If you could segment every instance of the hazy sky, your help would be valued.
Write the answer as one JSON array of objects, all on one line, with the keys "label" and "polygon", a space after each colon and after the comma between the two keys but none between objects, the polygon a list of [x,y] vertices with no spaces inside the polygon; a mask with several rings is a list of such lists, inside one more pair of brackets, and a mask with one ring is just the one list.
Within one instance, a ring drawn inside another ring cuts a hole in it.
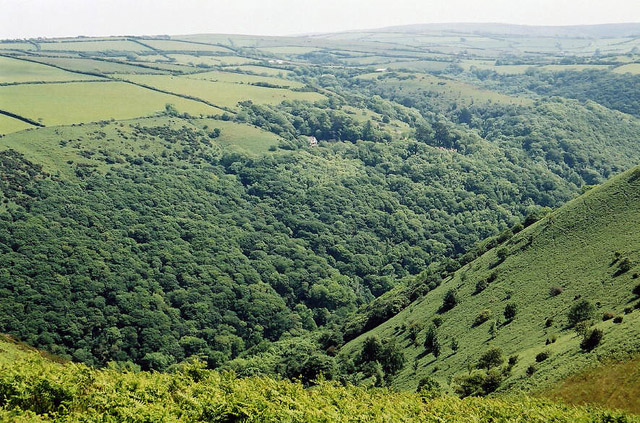
[{"label": "hazy sky", "polygon": [[205,33],[239,33],[261,35],[282,35],[315,32],[327,32],[419,23],[456,22],[492,22],[545,25],[560,25],[633,22],[640,22],[640,0],[224,0],[0,0],[0,38],[11,38],[92,35],[139,35]]}]

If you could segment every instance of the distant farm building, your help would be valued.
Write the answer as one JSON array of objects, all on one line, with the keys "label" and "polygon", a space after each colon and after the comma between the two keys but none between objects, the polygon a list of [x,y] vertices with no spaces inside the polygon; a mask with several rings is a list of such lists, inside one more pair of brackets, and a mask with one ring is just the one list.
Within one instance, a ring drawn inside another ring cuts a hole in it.
[{"label": "distant farm building", "polygon": [[318,145],[318,141],[316,137],[314,136],[308,136],[308,141],[310,146],[316,146]]}]

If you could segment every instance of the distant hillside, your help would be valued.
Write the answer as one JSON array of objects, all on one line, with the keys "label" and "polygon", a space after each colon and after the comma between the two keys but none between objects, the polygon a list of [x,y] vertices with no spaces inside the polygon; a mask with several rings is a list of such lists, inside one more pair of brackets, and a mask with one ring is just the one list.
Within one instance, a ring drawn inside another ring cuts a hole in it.
[{"label": "distant hillside", "polygon": [[232,374],[205,370],[199,362],[187,363],[174,368],[172,373],[156,373],[123,371],[115,369],[97,370],[81,365],[53,363],[38,352],[0,337],[0,421],[23,422],[102,422],[107,421],[148,422],[164,421],[179,422],[344,422],[348,421],[379,422],[399,421],[410,422],[470,421],[485,422],[518,418],[533,422],[544,422],[552,419],[557,422],[580,422],[639,421],[634,417],[595,408],[569,407],[544,400],[523,397],[516,399],[461,399],[428,394],[399,393],[386,389],[366,389],[323,382],[307,390],[298,382],[280,381],[262,377],[238,379]]},{"label": "distant hillside", "polygon": [[556,37],[624,37],[640,35],[640,23],[603,24],[593,25],[548,26],[521,25],[497,23],[439,23],[435,24],[421,24],[387,27],[375,30],[379,32],[450,32],[476,34],[516,35],[527,36]]},{"label": "distant hillside", "polygon": [[[549,386],[563,377],[576,373],[606,357],[624,358],[640,349],[640,319],[638,291],[640,266],[640,167],[636,167],[587,192],[536,223],[518,233],[462,268],[436,288],[389,320],[346,345],[342,354],[357,356],[367,338],[396,339],[408,362],[394,381],[397,387],[414,388],[420,379],[431,377],[452,389],[468,382],[465,375],[472,373],[481,378],[475,369],[486,352],[493,350],[496,366],[503,372],[494,388],[536,389]],[[602,340],[594,345],[582,344],[580,330],[588,335],[595,329],[601,330]],[[588,322],[575,325],[568,319],[573,309],[574,323],[583,320]]]}]

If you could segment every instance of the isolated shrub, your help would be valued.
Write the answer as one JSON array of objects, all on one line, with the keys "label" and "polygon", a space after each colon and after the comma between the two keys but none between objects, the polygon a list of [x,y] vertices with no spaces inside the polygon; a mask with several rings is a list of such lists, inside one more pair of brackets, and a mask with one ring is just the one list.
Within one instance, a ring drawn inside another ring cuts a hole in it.
[{"label": "isolated shrub", "polygon": [[496,390],[500,385],[504,377],[500,371],[496,369],[493,369],[488,371],[477,370],[469,374],[459,375],[454,378],[454,389],[456,393],[462,397],[475,396],[484,396]]},{"label": "isolated shrub", "polygon": [[483,280],[478,281],[476,284],[475,291],[474,293],[477,294],[483,291],[487,288],[489,284],[488,281],[483,279]]},{"label": "isolated shrub", "polygon": [[640,297],[640,284],[639,284],[635,286],[632,291],[633,294]]},{"label": "isolated shrub", "polygon": [[425,336],[425,340],[424,345],[426,354],[432,353],[436,359],[440,353],[440,344],[437,335],[435,326],[430,326],[427,330]]},{"label": "isolated shrub", "polygon": [[554,319],[552,318],[547,318],[545,321],[545,327],[547,327],[547,328],[552,326],[554,321]]},{"label": "isolated shrub", "polygon": [[621,274],[631,270],[632,266],[632,261],[628,258],[624,258],[619,262],[618,267],[618,273]]},{"label": "isolated shrub", "polygon": [[577,323],[574,327],[575,332],[580,336],[584,336],[588,331],[591,326],[591,322],[589,321],[584,321]]},{"label": "isolated shrub", "polygon": [[422,329],[423,328],[421,324],[417,322],[414,321],[409,323],[407,327],[408,335],[409,339],[413,342],[415,343],[416,340],[419,333]]},{"label": "isolated shrub", "polygon": [[490,369],[487,373],[482,384],[482,388],[485,395],[493,392],[497,390],[502,382],[504,377],[503,373],[496,369]]},{"label": "isolated shrub", "polygon": [[511,373],[511,372],[513,368],[517,363],[519,358],[518,355],[513,355],[511,356],[510,356],[507,362],[507,365],[505,369],[505,373],[507,374]]},{"label": "isolated shrub", "polygon": [[473,327],[474,327],[478,326],[487,321],[491,318],[493,314],[491,310],[489,309],[484,309],[476,316],[473,323]]},{"label": "isolated shrub", "polygon": [[442,395],[442,387],[437,381],[432,378],[427,376],[420,379],[417,387],[416,392],[420,394],[423,398],[432,399],[438,397]]},{"label": "isolated shrub", "polygon": [[437,316],[432,319],[432,321],[433,325],[437,328],[440,327],[443,321],[441,317]]},{"label": "isolated shrub", "polygon": [[445,294],[443,298],[443,302],[441,308],[440,307],[441,312],[445,312],[452,309],[453,308],[458,304],[458,298],[455,290],[451,289]]},{"label": "isolated shrub", "polygon": [[496,252],[496,253],[498,260],[500,263],[504,261],[509,255],[509,250],[505,247],[500,247]]},{"label": "isolated shrub", "polygon": [[459,349],[459,345],[457,340],[454,337],[451,341],[450,347],[454,353]]},{"label": "isolated shrub", "polygon": [[537,367],[533,364],[529,366],[528,367],[526,370],[526,375],[530,377],[537,371]]},{"label": "isolated shrub", "polygon": [[629,314],[633,312],[633,308],[631,307],[625,307],[624,312],[624,314]]},{"label": "isolated shrub", "polygon": [[602,319],[603,321],[607,321],[613,319],[615,316],[615,314],[611,312],[605,312],[603,315]]},{"label": "isolated shrub", "polygon": [[570,326],[574,326],[580,322],[587,321],[593,318],[595,311],[595,306],[586,300],[582,300],[577,303],[573,305],[570,309],[568,313],[568,319]]},{"label": "isolated shrub", "polygon": [[500,366],[504,363],[505,359],[501,349],[496,347],[493,347],[485,352],[478,360],[477,367],[481,369],[489,369]]},{"label": "isolated shrub", "polygon": [[505,306],[504,314],[505,320],[510,321],[514,319],[517,313],[517,305],[514,303],[510,303]]},{"label": "isolated shrub", "polygon": [[623,322],[623,317],[621,316],[617,316],[613,319],[613,323],[614,323],[618,324]]},{"label": "isolated shrub", "polygon": [[599,345],[602,339],[604,334],[602,330],[597,328],[594,328],[586,334],[582,341],[580,345],[582,349],[586,351],[590,351]]},{"label": "isolated shrub", "polygon": [[549,295],[553,297],[556,296],[560,295],[563,291],[563,288],[559,286],[552,286],[549,291]]},{"label": "isolated shrub", "polygon": [[543,351],[543,352],[538,353],[535,358],[536,362],[539,362],[537,363],[544,361],[549,358],[549,354],[547,351]]}]

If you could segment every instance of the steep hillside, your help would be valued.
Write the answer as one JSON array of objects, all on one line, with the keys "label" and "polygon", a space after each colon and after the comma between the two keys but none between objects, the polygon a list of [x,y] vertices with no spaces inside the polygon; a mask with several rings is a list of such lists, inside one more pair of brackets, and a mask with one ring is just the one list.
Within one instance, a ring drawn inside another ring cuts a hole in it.
[{"label": "steep hillside", "polygon": [[377,422],[399,421],[413,422],[470,421],[479,422],[508,421],[515,417],[532,422],[607,422],[615,421],[632,422],[640,421],[632,416],[596,408],[572,407],[543,400],[524,397],[508,399],[490,399],[443,397],[424,391],[420,394],[394,392],[388,389],[366,389],[350,386],[345,387],[328,382],[321,382],[306,390],[300,383],[256,377],[238,380],[232,373],[221,373],[205,370],[200,362],[185,363],[172,369],[172,373],[157,373],[122,371],[117,369],[95,370],[82,365],[53,363],[38,352],[0,337],[0,421],[23,422],[100,422],[109,421],[146,422],[166,421],[177,422],[344,422],[348,421]]},{"label": "steep hillside", "polygon": [[545,391],[541,392],[541,396],[574,404],[597,404],[609,408],[624,409],[640,415],[640,383],[640,355],[630,360],[616,361],[607,360],[602,364],[586,370],[570,377]]},{"label": "steep hillside", "polygon": [[[450,278],[389,320],[346,345],[341,353],[357,358],[367,338],[396,339],[408,361],[393,382],[397,387],[415,388],[421,378],[430,377],[464,395],[471,393],[461,388],[470,382],[467,374],[476,375],[479,382],[484,375],[477,368],[482,355],[494,348],[495,367],[485,362],[484,368],[494,367],[502,371],[495,384],[486,390],[514,388],[527,390],[547,387],[561,378],[578,372],[602,359],[614,357],[622,358],[640,349],[640,307],[638,275],[640,268],[640,166],[618,176],[582,195],[460,269]],[[591,325],[603,332],[601,342],[582,346],[583,333],[592,334]],[[573,322],[568,321],[572,310]],[[515,357],[507,364],[508,357]]]}]

